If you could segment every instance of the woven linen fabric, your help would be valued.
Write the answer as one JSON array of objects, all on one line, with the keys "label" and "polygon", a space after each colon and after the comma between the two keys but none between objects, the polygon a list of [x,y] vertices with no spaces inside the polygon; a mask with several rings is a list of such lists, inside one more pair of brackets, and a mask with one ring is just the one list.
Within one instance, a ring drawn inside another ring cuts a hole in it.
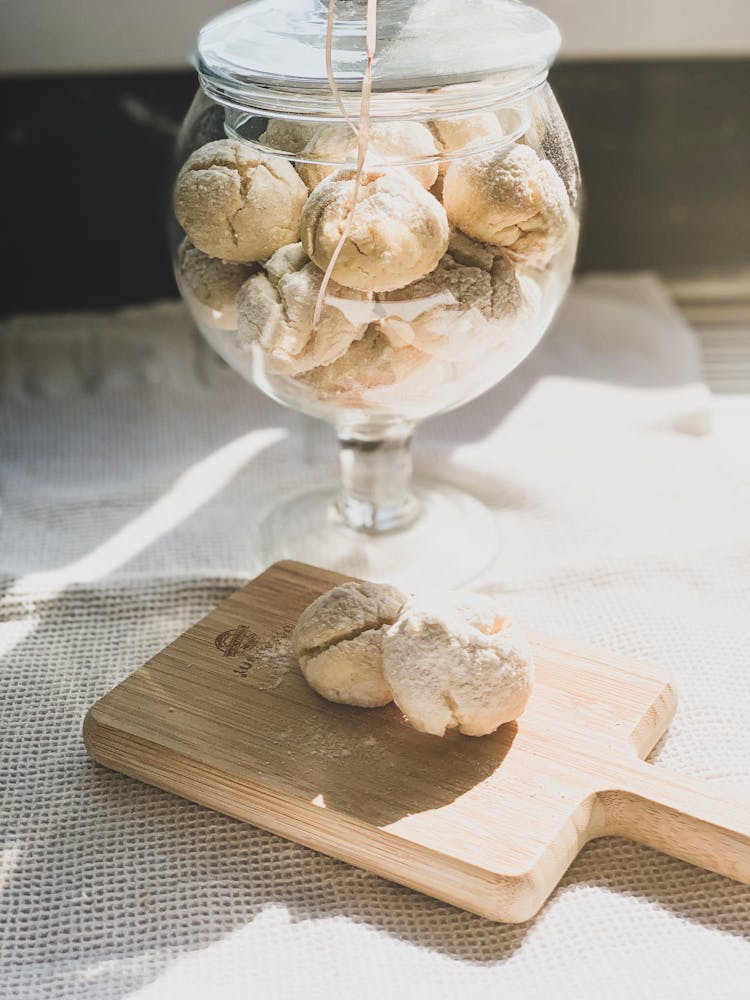
[{"label": "woven linen fabric", "polygon": [[[84,753],[80,727],[87,707],[260,568],[253,550],[253,525],[281,491],[313,480],[335,463],[333,436],[323,425],[272,403],[221,364],[193,331],[180,305],[166,304],[117,314],[18,318],[0,331],[0,567],[4,592],[0,605],[0,997],[4,1000],[147,998],[473,997],[746,998],[750,987],[750,889],[621,839],[590,842],[537,918],[521,926],[494,924],[97,766]],[[463,409],[425,424],[416,441],[417,465],[473,490],[495,512],[503,546],[477,586],[498,594],[520,618],[548,631],[665,664],[677,677],[681,698],[675,721],[654,755],[658,766],[750,788],[750,511],[716,456],[709,395],[701,383],[696,345],[653,278],[590,278],[577,284],[544,343],[507,381]]]}]

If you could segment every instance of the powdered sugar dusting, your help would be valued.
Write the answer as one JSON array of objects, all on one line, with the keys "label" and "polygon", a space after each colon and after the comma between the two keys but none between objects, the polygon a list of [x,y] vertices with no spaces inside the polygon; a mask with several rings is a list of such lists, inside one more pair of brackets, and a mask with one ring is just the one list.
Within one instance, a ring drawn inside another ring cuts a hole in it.
[{"label": "powdered sugar dusting", "polygon": [[281,632],[257,641],[250,652],[234,669],[234,673],[243,678],[252,678],[253,685],[261,690],[274,690],[280,687],[291,670],[297,670],[297,664],[292,650],[291,637],[294,626],[288,625]]}]

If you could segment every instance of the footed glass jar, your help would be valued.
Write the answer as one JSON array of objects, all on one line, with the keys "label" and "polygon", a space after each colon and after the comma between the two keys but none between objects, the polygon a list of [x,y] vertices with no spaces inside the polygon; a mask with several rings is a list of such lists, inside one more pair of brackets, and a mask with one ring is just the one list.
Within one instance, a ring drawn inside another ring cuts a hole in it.
[{"label": "footed glass jar", "polygon": [[419,421],[470,401],[512,371],[540,340],[563,296],[572,273],[578,234],[579,173],[574,146],[545,76],[560,43],[557,29],[543,14],[515,0],[379,0],[369,113],[363,114],[362,84],[366,66],[367,0],[297,0],[254,0],[215,19],[202,30],[196,48],[200,87],[179,136],[171,235],[175,273],[181,293],[204,336],[231,366],[275,400],[332,424],[341,443],[341,480],[286,498],[266,516],[254,542],[261,563],[290,556],[374,579],[459,585],[476,575],[495,556],[494,520],[476,499],[440,482],[412,483],[409,439]]}]

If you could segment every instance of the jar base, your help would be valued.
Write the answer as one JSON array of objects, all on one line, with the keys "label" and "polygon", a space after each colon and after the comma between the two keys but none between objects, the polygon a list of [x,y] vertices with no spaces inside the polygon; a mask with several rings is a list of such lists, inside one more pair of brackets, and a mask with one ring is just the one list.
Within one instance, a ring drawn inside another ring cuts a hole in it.
[{"label": "jar base", "polygon": [[475,579],[494,559],[498,546],[497,527],[492,514],[480,501],[450,484],[418,478],[413,489],[422,511],[406,528],[383,532],[353,529],[343,523],[337,508],[338,492],[336,482],[319,485],[285,498],[264,516],[256,529],[252,543],[258,562],[267,565],[283,559],[292,559],[376,582],[386,582],[408,589],[423,587],[460,588]]}]

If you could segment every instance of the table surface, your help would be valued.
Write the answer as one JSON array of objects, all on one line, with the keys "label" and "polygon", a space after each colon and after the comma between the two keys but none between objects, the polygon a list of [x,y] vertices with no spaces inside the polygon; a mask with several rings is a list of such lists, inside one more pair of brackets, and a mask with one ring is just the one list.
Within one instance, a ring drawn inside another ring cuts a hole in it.
[{"label": "table surface", "polygon": [[[0,523],[0,642],[5,656],[0,676],[0,996],[3,1000],[197,998],[273,997],[496,996],[631,999],[633,983],[649,983],[652,996],[744,1000],[750,975],[750,890],[620,839],[589,843],[538,918],[518,927],[495,925],[103,769],[87,759],[81,740],[82,717],[92,703],[254,573],[252,533],[256,517],[280,494],[334,460],[331,435],[320,425],[272,403],[218,363],[174,304],[110,314],[18,319],[0,328],[0,491],[4,511]],[[676,314],[658,281],[645,276],[580,282],[540,347],[503,384],[457,412],[428,422],[417,437],[417,466],[475,491],[491,509],[503,541],[501,556],[478,583],[518,617],[546,631],[665,666],[677,678],[680,700],[674,722],[653,756],[655,764],[748,788],[750,781],[750,496],[747,460],[748,394],[740,377],[748,358],[741,294],[707,314],[702,290],[674,290],[683,312],[703,327],[697,341]],[[714,393],[702,385],[701,363]]]}]

